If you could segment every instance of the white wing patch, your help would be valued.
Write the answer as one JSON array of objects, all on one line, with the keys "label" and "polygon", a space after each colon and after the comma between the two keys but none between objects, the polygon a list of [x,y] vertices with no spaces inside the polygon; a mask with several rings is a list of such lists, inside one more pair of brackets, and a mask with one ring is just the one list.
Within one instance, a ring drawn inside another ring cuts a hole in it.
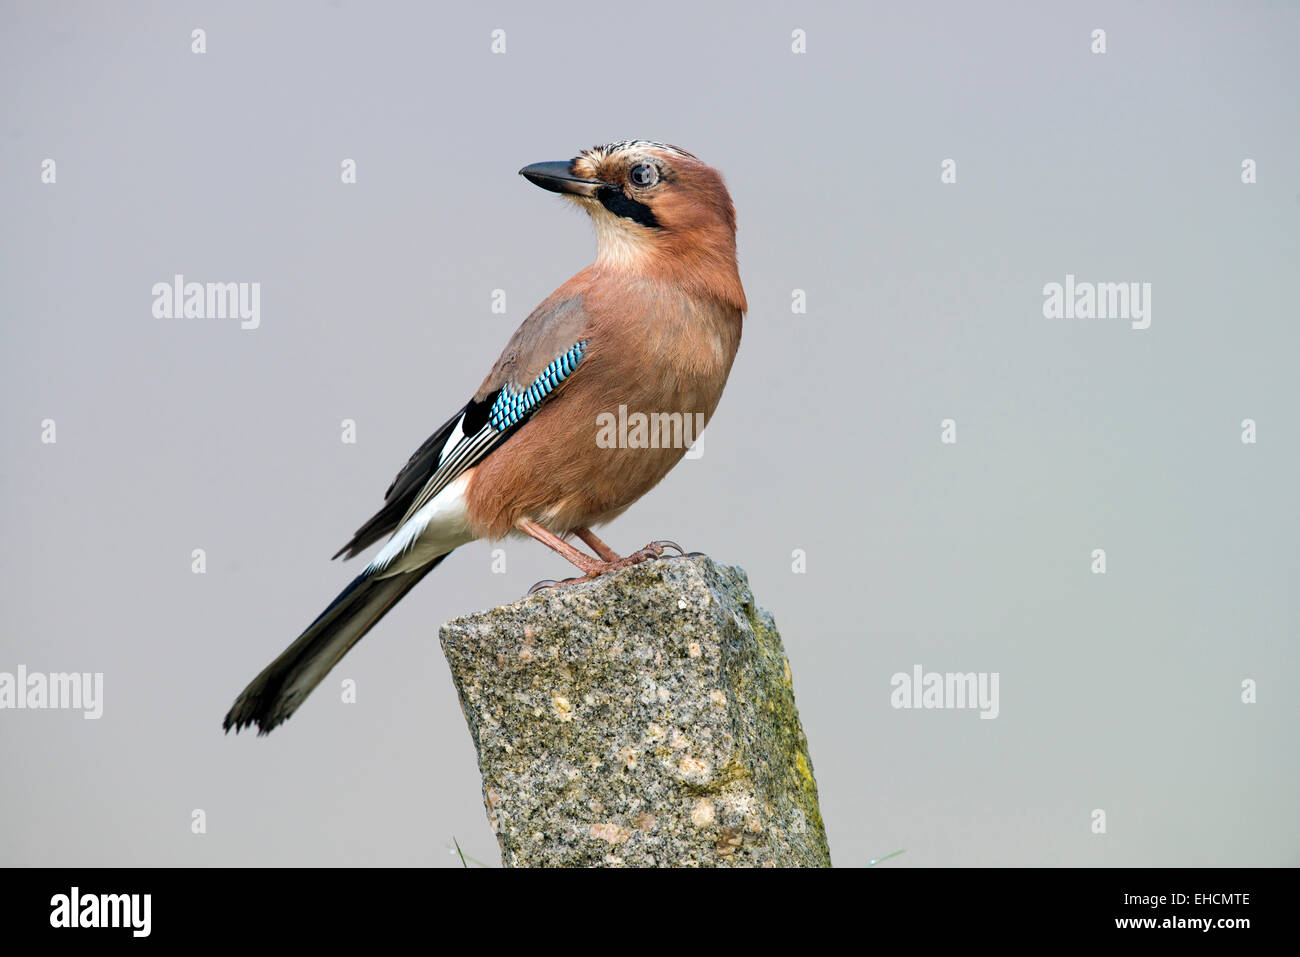
[{"label": "white wing patch", "polygon": [[465,414],[462,414],[456,425],[452,429],[444,446],[440,453],[438,463],[440,467],[446,459],[450,451],[461,441],[465,438],[464,427]]},{"label": "white wing patch", "polygon": [[473,540],[473,536],[469,533],[465,495],[472,473],[464,473],[450,483],[402,524],[367,567],[366,572],[384,577],[405,572],[421,567],[429,561]]}]

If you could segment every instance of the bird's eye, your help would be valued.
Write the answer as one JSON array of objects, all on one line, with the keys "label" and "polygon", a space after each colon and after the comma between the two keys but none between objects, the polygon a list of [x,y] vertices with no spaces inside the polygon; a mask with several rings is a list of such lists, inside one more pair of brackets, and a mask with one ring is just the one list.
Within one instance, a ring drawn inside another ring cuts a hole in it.
[{"label": "bird's eye", "polygon": [[658,172],[654,166],[649,164],[639,164],[632,169],[630,173],[630,179],[634,186],[645,188],[654,185],[658,179]]}]

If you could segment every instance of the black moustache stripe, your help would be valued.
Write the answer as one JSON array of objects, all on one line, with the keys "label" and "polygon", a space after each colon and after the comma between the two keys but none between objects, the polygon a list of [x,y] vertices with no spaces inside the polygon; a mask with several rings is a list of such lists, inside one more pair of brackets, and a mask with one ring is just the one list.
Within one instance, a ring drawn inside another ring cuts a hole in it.
[{"label": "black moustache stripe", "polygon": [[633,221],[650,228],[661,228],[652,210],[647,206],[626,196],[621,190],[610,186],[601,186],[596,193],[596,198],[608,210],[616,215]]}]

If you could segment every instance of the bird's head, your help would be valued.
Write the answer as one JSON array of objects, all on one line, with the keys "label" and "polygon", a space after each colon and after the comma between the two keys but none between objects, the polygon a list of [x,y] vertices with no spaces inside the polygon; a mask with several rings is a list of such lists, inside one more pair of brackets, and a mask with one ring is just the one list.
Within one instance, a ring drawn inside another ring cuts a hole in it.
[{"label": "bird's head", "polygon": [[640,139],[594,147],[567,161],[536,163],[518,171],[532,183],[578,202],[590,214],[597,234],[597,266],[677,282],[745,306],[736,266],[735,209],[720,173],[690,153],[674,146]]}]

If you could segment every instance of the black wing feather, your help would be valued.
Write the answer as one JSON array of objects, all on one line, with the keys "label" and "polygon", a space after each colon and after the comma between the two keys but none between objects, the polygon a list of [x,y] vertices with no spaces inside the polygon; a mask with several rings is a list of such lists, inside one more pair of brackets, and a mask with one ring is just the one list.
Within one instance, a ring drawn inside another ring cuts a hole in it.
[{"label": "black wing feather", "polygon": [[351,540],[331,558],[352,558],[376,542],[389,536],[398,528],[412,504],[437,470],[441,453],[462,415],[465,417],[463,433],[473,435],[486,424],[492,405],[498,394],[499,389],[479,401],[471,400],[433,433],[416,451],[396,476],[385,493],[385,505],[358,529]]}]

